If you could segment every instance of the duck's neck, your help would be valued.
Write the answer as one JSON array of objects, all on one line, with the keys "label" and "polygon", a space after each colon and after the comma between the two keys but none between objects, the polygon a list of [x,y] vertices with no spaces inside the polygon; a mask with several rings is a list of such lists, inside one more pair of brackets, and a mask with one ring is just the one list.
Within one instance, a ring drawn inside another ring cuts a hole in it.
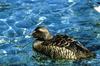
[{"label": "duck's neck", "polygon": [[44,38],[44,40],[49,40],[53,38],[53,36],[49,33],[47,33]]}]

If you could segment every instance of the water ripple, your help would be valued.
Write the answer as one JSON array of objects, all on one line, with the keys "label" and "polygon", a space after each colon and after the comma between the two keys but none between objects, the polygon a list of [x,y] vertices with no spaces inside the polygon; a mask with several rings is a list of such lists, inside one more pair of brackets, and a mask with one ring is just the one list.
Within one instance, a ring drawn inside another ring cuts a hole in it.
[{"label": "water ripple", "polygon": [[[85,0],[81,2],[81,0],[41,0],[0,0],[0,65],[9,66],[15,65],[18,66],[30,66],[49,65],[54,66],[52,65],[59,66],[67,66],[65,65],[72,66],[83,66],[87,65],[92,66],[99,66],[100,64],[100,59],[99,61],[100,55],[100,44],[100,13],[95,10],[97,10],[96,7],[100,6],[97,1],[98,0],[90,0],[92,1]],[[32,49],[33,40],[34,40],[31,35],[32,31],[39,25],[43,25],[47,27],[53,35],[57,34],[58,33],[67,34],[73,37],[81,42],[87,47],[91,50],[96,52],[96,56],[97,55],[95,59],[79,61],[75,61],[71,62],[67,61],[62,62],[60,61],[55,61],[55,62],[50,59],[41,61],[40,62],[36,61],[38,60],[32,59],[32,55],[35,55],[35,53]]]}]

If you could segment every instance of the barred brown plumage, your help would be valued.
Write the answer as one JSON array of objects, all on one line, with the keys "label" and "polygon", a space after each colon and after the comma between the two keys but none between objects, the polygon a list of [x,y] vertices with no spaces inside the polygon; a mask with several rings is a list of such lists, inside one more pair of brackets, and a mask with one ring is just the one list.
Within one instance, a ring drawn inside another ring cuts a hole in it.
[{"label": "barred brown plumage", "polygon": [[83,59],[93,57],[95,57],[95,54],[90,51],[79,42],[75,40],[72,38],[71,38],[67,35],[60,35],[52,36],[49,32],[45,27],[37,27],[33,33],[32,35],[35,39],[36,37],[36,39],[33,45],[33,50],[34,50],[43,54],[53,59],[67,59],[72,60]]}]

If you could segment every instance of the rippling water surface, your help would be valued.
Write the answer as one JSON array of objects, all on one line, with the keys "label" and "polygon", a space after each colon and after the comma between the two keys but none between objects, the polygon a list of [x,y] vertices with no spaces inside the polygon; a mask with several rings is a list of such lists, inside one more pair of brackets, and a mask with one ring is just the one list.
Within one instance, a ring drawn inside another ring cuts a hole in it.
[{"label": "rippling water surface", "polygon": [[[38,66],[42,65],[51,66],[100,66],[100,13],[93,8],[96,7],[100,5],[100,4],[99,0],[58,0],[0,0],[0,66]],[[32,57],[32,56],[36,54],[36,52],[32,51],[32,44],[34,39],[31,36],[32,31],[39,25],[43,25],[47,27],[54,36],[57,33],[67,34],[73,37],[82,43],[84,43],[82,44],[90,49],[90,50],[95,52],[96,54],[96,58],[88,60],[76,61],[55,61],[55,62],[50,59],[44,60],[45,59],[39,60],[37,60]]]}]

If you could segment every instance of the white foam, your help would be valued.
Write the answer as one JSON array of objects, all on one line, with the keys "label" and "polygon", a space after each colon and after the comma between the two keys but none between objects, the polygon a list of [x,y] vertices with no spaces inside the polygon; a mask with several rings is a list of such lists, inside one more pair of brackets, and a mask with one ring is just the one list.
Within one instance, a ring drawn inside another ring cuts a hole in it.
[{"label": "white foam", "polygon": [[5,43],[6,43],[6,40],[2,39],[0,39],[0,44]]},{"label": "white foam", "polygon": [[74,0],[68,0],[68,2],[74,2]]},{"label": "white foam", "polygon": [[3,49],[0,50],[0,55],[4,55],[7,56],[7,51]]},{"label": "white foam", "polygon": [[40,22],[45,20],[47,18],[44,16],[40,17],[39,20]]},{"label": "white foam", "polygon": [[96,7],[94,7],[95,10],[100,13],[100,6]]},{"label": "white foam", "polygon": [[97,38],[100,38],[100,34],[97,34]]}]

